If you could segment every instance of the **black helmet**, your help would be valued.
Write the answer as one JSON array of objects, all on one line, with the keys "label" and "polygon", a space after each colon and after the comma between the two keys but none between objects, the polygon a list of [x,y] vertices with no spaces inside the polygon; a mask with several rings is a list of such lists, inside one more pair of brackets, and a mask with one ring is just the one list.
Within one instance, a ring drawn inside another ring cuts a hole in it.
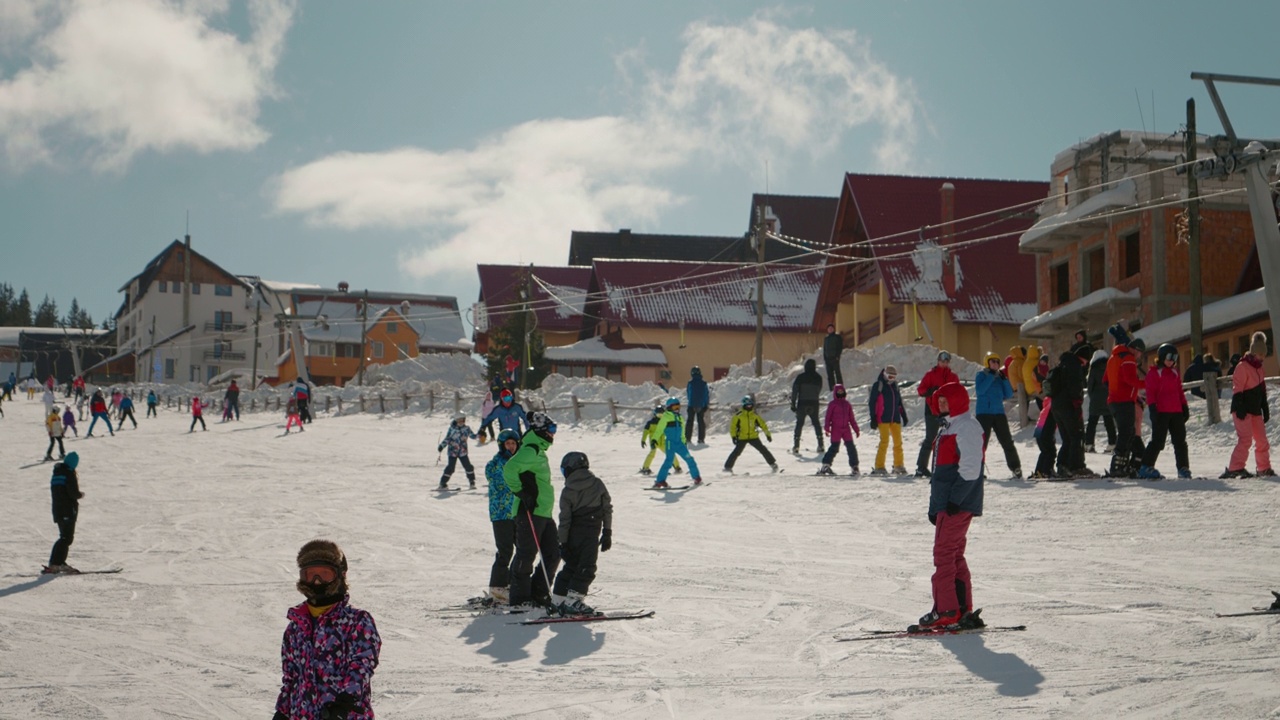
[{"label": "black helmet", "polygon": [[702,372],[699,366],[695,365],[692,366],[690,371],[692,376],[697,377],[701,377]]},{"label": "black helmet", "polygon": [[575,470],[580,469],[589,469],[589,462],[587,457],[584,453],[577,451],[568,452],[562,459],[561,466],[562,473],[566,475]]},{"label": "black helmet", "polygon": [[533,411],[528,414],[527,419],[528,426],[531,431],[547,440],[556,433],[556,424],[545,412],[539,411]]},{"label": "black helmet", "polygon": [[664,405],[655,405],[653,412],[654,416],[659,416],[663,414],[664,410]]},{"label": "black helmet", "polygon": [[1172,358],[1176,360],[1178,357],[1178,351],[1176,347],[1169,343],[1165,343],[1160,345],[1157,351],[1157,357],[1162,364],[1167,359]]}]

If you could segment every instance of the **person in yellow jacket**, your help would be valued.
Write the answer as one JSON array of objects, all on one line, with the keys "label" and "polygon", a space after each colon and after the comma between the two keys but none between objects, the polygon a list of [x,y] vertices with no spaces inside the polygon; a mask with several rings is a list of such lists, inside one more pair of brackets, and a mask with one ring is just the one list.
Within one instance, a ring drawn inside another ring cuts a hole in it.
[{"label": "person in yellow jacket", "polygon": [[[651,464],[657,452],[661,450],[665,453],[665,438],[657,432],[657,425],[665,409],[661,404],[654,407],[653,415],[642,430],[641,448],[649,447],[649,451],[639,472],[643,475],[648,475],[652,474]],[[678,457],[673,461],[673,471],[678,474],[683,472]]]},{"label": "person in yellow jacket", "polygon": [[732,473],[734,464],[746,446],[750,445],[760,452],[774,473],[778,472],[779,468],[774,457],[759,439],[759,431],[763,430],[767,441],[772,442],[771,433],[766,423],[754,410],[754,399],[750,396],[744,396],[741,401],[741,408],[732,417],[730,425],[731,438],[734,442],[735,446],[724,466],[726,472]]}]

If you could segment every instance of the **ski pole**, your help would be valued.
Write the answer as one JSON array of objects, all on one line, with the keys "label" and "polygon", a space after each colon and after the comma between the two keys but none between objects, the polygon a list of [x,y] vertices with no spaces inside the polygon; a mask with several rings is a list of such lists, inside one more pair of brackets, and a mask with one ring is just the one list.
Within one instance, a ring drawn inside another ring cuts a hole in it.
[{"label": "ski pole", "polygon": [[546,584],[548,595],[552,593],[552,584],[545,565],[545,556],[541,549],[536,528],[534,524],[532,510],[526,508],[527,517],[530,525],[532,535],[539,554],[538,564],[544,577]]},{"label": "ski pole", "polygon": [[438,450],[436,465],[438,466],[440,464],[442,451],[441,445],[443,438],[444,432],[442,431],[438,437],[438,444],[437,442]]}]

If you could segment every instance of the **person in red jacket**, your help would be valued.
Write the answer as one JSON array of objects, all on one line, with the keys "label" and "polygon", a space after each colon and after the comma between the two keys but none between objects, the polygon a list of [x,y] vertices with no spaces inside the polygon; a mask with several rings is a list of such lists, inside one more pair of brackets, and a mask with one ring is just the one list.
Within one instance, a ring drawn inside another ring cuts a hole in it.
[{"label": "person in red jacket", "polygon": [[203,431],[207,431],[207,427],[203,418],[203,402],[198,396],[192,398],[191,404],[192,422],[188,433],[193,432],[197,421],[201,426]]},{"label": "person in red jacket", "polygon": [[1257,477],[1274,477],[1276,473],[1271,466],[1268,441],[1265,425],[1270,415],[1262,363],[1267,354],[1267,346],[1265,334],[1258,332],[1253,334],[1249,351],[1241,359],[1232,375],[1233,394],[1231,401],[1231,410],[1237,435],[1237,442],[1230,457],[1229,466],[1220,478],[1252,477],[1245,468],[1250,445],[1254,446]]},{"label": "person in red jacket", "polygon": [[1158,348],[1156,366],[1149,371],[1145,380],[1147,401],[1154,409],[1151,440],[1146,447],[1137,476],[1143,479],[1162,479],[1162,475],[1153,467],[1165,444],[1166,437],[1171,435],[1174,448],[1178,478],[1188,479],[1192,477],[1189,465],[1188,447],[1186,440],[1186,422],[1189,418],[1189,408],[1182,386],[1181,374],[1177,368],[1178,352],[1174,345],[1166,343]]},{"label": "person in red jacket", "polygon": [[96,390],[90,401],[90,410],[92,417],[86,436],[87,437],[93,437],[93,430],[99,418],[104,421],[110,434],[115,435],[107,409],[106,401],[100,390]]},{"label": "person in red jacket", "polygon": [[931,411],[932,403],[927,402],[937,389],[946,384],[959,382],[959,378],[949,367],[951,354],[945,350],[938,353],[937,364],[924,375],[918,386],[918,394],[926,400],[925,421],[925,435],[918,454],[917,463],[916,478],[931,478],[929,461],[939,426],[939,417]]},{"label": "person in red jacket", "polygon": [[1138,400],[1145,390],[1139,378],[1137,363],[1138,354],[1145,351],[1145,343],[1138,338],[1116,345],[1108,362],[1105,375],[1108,383],[1107,402],[1117,425],[1117,438],[1108,475],[1112,477],[1130,477],[1135,474],[1141,453],[1137,445],[1142,442],[1136,436],[1135,426]]}]

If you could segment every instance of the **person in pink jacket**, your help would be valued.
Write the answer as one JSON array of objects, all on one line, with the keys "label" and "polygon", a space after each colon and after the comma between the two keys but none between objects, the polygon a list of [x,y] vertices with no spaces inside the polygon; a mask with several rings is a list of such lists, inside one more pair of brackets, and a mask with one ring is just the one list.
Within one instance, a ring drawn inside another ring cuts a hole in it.
[{"label": "person in pink jacket", "polygon": [[197,421],[201,426],[203,431],[207,431],[207,427],[203,418],[203,402],[198,396],[192,398],[191,404],[192,422],[188,433],[193,432]]},{"label": "person in pink jacket", "polygon": [[829,447],[822,459],[823,465],[817,474],[828,475],[834,474],[831,465],[837,454],[841,443],[843,443],[849,458],[851,474],[855,476],[859,475],[858,456],[853,438],[861,436],[852,406],[846,399],[846,390],[843,384],[836,384],[833,389],[834,396],[826,410],[824,424],[824,433],[830,437]]},{"label": "person in pink jacket", "polygon": [[1181,374],[1177,368],[1178,352],[1173,345],[1166,343],[1158,348],[1156,365],[1148,372],[1145,381],[1147,402],[1154,410],[1152,422],[1152,437],[1144,452],[1138,475],[1140,479],[1162,479],[1161,474],[1153,467],[1165,444],[1166,437],[1171,436],[1174,447],[1178,478],[1191,478],[1186,437],[1186,422],[1189,417],[1189,409],[1182,385]]},{"label": "person in pink jacket", "polygon": [[1272,477],[1277,474],[1271,467],[1265,423],[1269,421],[1269,407],[1262,363],[1267,354],[1266,334],[1257,331],[1252,337],[1249,352],[1242,357],[1232,376],[1233,395],[1231,401],[1231,411],[1237,436],[1237,442],[1230,458],[1228,467],[1220,478],[1252,477],[1245,468],[1250,445],[1254,446],[1257,477]]}]

